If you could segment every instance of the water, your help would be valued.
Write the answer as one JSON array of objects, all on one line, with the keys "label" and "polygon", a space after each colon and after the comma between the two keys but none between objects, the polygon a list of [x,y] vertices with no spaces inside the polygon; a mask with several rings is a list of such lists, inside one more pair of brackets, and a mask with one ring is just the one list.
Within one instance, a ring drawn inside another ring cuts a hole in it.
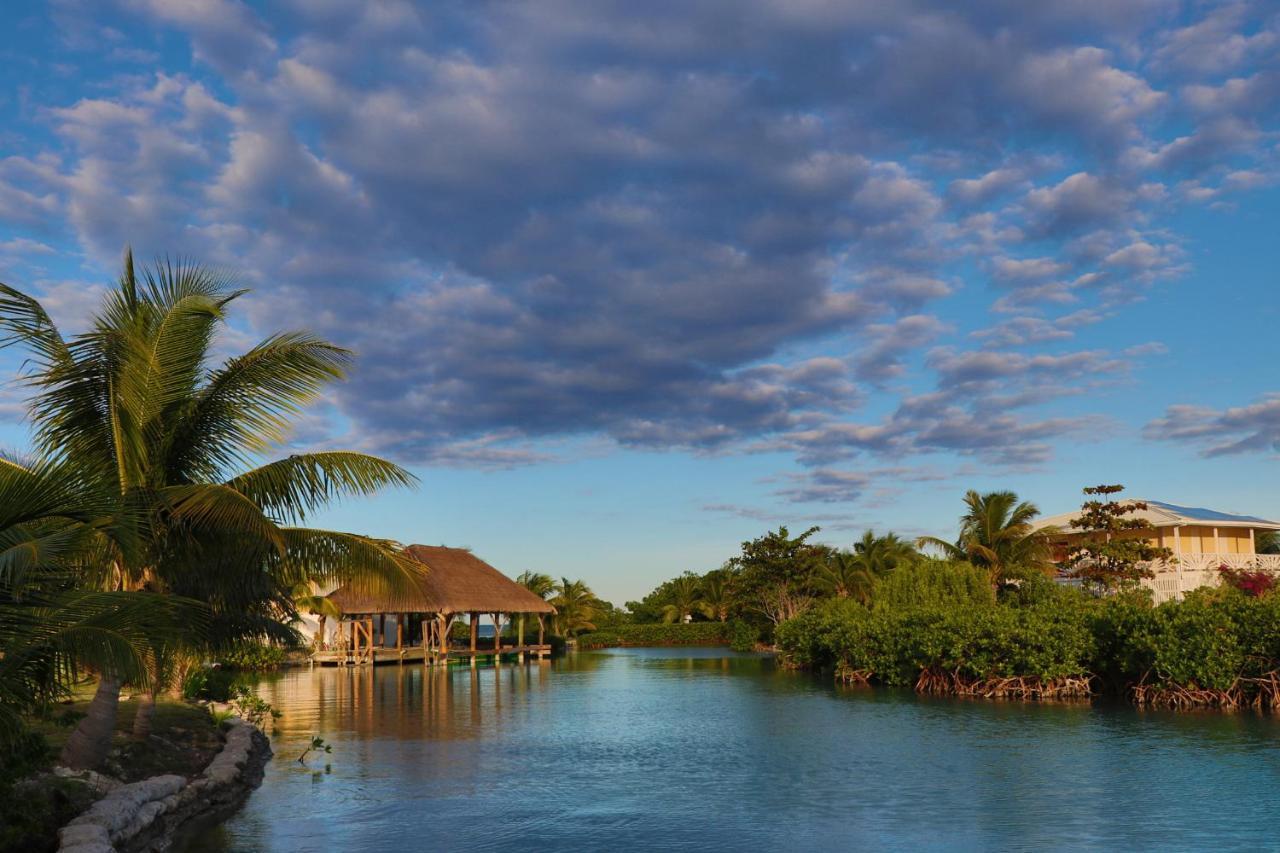
[{"label": "water", "polygon": [[[770,659],[711,649],[630,649],[572,655],[551,664],[463,669],[294,670],[262,682],[259,692],[284,712],[264,784],[237,815],[190,846],[195,851],[641,850],[1052,849],[1252,849],[1280,847],[1275,817],[1280,811],[1280,720],[1248,715],[1142,713],[1123,706],[1050,705],[921,699],[905,692],[835,687],[826,679],[778,670]],[[314,732],[333,744],[333,753],[298,765],[296,758]]]}]

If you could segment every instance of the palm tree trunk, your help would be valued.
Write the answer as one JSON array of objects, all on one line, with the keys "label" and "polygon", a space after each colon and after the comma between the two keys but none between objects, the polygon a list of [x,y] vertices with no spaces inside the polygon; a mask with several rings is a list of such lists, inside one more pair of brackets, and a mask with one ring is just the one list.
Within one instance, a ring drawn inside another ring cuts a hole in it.
[{"label": "palm tree trunk", "polygon": [[118,676],[103,674],[85,718],[80,721],[66,743],[60,757],[61,764],[75,770],[95,769],[104,761],[110,749],[112,736],[115,728],[121,684]]},{"label": "palm tree trunk", "polygon": [[140,697],[132,731],[133,739],[144,742],[151,734],[156,707],[156,696],[154,684],[152,688],[143,693]]}]

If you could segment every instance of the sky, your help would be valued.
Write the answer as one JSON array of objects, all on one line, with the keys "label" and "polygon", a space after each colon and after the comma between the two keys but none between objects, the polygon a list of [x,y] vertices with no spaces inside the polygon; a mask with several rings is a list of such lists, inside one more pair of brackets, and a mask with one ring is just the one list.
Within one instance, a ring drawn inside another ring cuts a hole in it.
[{"label": "sky", "polygon": [[[846,546],[868,529],[953,536],[965,489],[1012,489],[1050,515],[1079,505],[1082,486],[1123,482],[1130,495],[1279,518],[1280,380],[1277,215],[1280,211],[1280,8],[1274,2],[809,0],[402,2],[177,0],[5,4],[0,14],[0,280],[38,296],[67,332],[81,331],[130,244],[138,258],[186,257],[228,270],[249,289],[218,351],[231,354],[280,329],[308,328],[358,352],[357,368],[301,421],[288,448],[351,448],[392,457],[419,475],[419,488],[334,507],[316,522],[412,542],[468,546],[501,569],[582,578],[618,604],[685,570],[711,570],[767,528],[820,526],[818,540]],[[0,352],[0,444],[20,451],[26,443],[18,351]]]}]

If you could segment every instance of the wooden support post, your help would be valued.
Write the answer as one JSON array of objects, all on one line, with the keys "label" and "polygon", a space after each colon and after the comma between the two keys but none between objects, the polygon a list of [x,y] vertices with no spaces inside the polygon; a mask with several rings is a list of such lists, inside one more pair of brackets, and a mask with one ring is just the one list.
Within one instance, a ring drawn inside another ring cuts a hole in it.
[{"label": "wooden support post", "polygon": [[404,630],[405,614],[397,614],[396,618],[397,622],[396,631],[396,646],[397,650],[402,650],[404,645]]},{"label": "wooden support post", "polygon": [[351,623],[352,653],[352,658],[353,662],[359,658],[360,639],[356,624],[353,620]]},{"label": "wooden support post", "polygon": [[494,648],[495,656],[501,653],[501,628],[500,613],[493,613],[492,617],[494,625]]},{"label": "wooden support post", "polygon": [[477,650],[478,642],[478,612],[472,612],[469,614],[470,630],[470,649],[473,655],[474,660],[474,654]]}]

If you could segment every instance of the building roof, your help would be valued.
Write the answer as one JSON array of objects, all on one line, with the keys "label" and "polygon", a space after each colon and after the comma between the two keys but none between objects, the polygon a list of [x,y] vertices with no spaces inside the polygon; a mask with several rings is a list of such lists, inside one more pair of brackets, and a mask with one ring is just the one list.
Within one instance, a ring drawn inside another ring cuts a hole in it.
[{"label": "building roof", "polygon": [[349,585],[341,587],[328,596],[347,614],[378,613],[555,613],[555,608],[533,592],[513,581],[468,550],[438,546],[412,545],[405,551],[424,566],[412,589],[396,594],[379,594],[357,589]]},{"label": "building roof", "polygon": [[[1238,527],[1280,530],[1280,523],[1253,516],[1231,514],[1203,508],[1186,507],[1161,501],[1134,498],[1122,500],[1146,503],[1148,508],[1134,513],[1128,517],[1146,520],[1156,527],[1192,525],[1204,525],[1222,527]],[[1056,527],[1065,532],[1073,532],[1070,522],[1079,516],[1080,510],[1041,518],[1032,523],[1034,528]]]}]

